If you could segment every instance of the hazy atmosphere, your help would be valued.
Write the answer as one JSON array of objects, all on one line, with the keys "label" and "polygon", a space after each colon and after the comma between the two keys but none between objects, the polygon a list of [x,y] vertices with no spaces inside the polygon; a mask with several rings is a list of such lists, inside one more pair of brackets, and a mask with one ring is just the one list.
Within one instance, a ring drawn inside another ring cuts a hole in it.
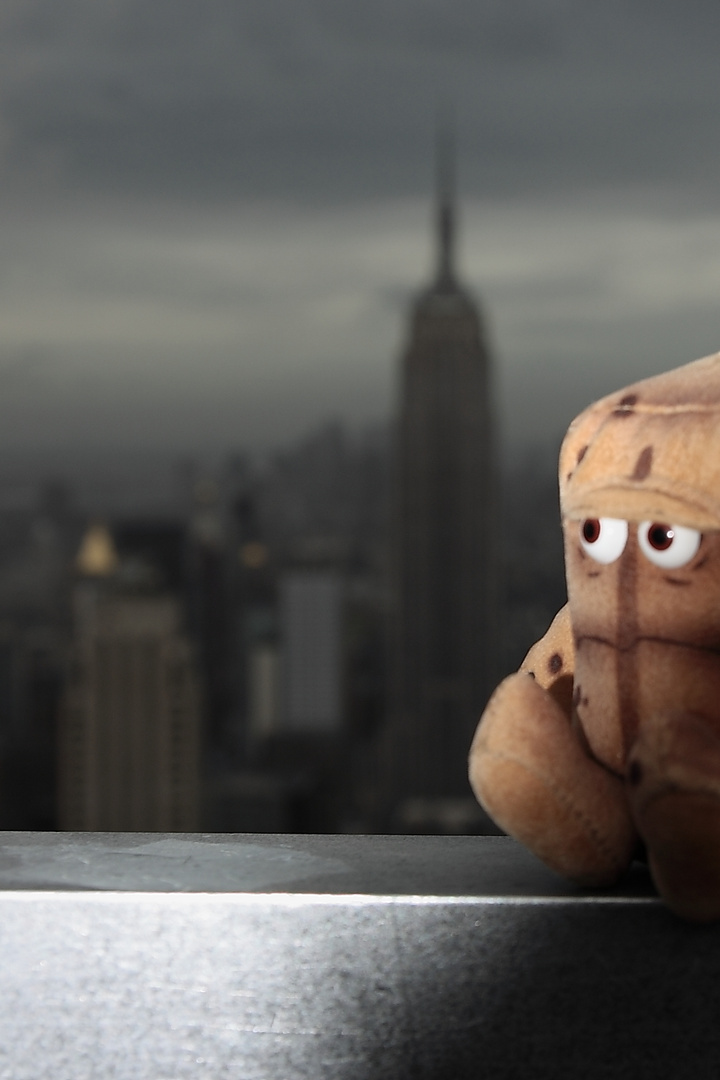
[{"label": "hazy atmosphere", "polygon": [[334,416],[359,427],[391,416],[408,300],[432,270],[433,129],[439,104],[454,110],[458,146],[462,277],[482,302],[494,350],[503,438],[511,447],[558,436],[576,411],[602,391],[720,348],[720,81],[717,76],[718,8],[707,0],[615,3],[447,0],[151,0],[5,0],[0,14],[0,449],[9,452],[101,445],[196,452],[276,445]]}]

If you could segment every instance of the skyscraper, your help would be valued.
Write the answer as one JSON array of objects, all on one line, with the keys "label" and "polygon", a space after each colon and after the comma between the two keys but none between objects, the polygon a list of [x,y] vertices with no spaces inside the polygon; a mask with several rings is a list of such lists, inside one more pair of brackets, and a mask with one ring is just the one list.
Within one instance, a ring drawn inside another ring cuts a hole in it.
[{"label": "skyscraper", "polygon": [[437,263],[434,281],[418,296],[411,314],[409,340],[403,356],[399,426],[397,434],[397,484],[394,546],[396,607],[394,625],[387,808],[392,829],[464,831],[463,807],[472,829],[473,802],[466,779],[466,760],[471,737],[491,685],[497,567],[493,551],[497,530],[493,488],[493,416],[490,382],[490,361],[476,304],[457,280],[455,265],[455,214],[452,152],[448,139],[439,141],[437,175]]},{"label": "skyscraper", "polygon": [[77,559],[81,577],[74,590],[74,630],[66,698],[61,717],[59,748],[59,816],[61,829],[115,831],[192,831],[199,827],[199,752],[200,724],[198,676],[191,646],[183,631],[182,605],[178,596],[155,586],[153,565],[143,560],[121,562],[108,529],[95,525],[86,536]]}]

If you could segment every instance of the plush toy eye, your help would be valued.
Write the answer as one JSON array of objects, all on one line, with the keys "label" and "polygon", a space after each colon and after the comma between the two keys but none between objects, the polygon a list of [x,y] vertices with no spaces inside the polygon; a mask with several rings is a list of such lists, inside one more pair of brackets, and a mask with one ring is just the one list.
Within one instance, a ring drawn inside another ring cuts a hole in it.
[{"label": "plush toy eye", "polygon": [[580,540],[583,548],[594,560],[604,564],[609,564],[615,561],[622,553],[626,545],[628,534],[628,524],[624,519],[604,518],[589,518],[582,523]]},{"label": "plush toy eye", "polygon": [[655,522],[644,522],[638,528],[638,541],[641,549],[646,557],[657,566],[670,569],[683,566],[690,562],[698,550],[701,539],[701,533],[694,529],[682,526]]}]

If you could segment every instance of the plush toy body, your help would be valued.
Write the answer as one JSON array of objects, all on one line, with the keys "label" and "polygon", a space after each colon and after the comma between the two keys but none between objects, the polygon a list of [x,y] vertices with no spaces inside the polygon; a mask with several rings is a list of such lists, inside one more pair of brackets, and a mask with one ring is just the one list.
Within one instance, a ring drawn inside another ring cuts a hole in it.
[{"label": "plush toy body", "polygon": [[497,822],[557,871],[583,885],[608,885],[618,878],[643,843],[656,885],[670,906],[682,916],[702,921],[720,918],[720,357],[720,353],[615,393],[588,408],[571,424],[560,454],[560,494],[569,600],[543,639],[532,648],[518,672],[499,685],[482,716],[470,753],[470,779],[477,797]]}]

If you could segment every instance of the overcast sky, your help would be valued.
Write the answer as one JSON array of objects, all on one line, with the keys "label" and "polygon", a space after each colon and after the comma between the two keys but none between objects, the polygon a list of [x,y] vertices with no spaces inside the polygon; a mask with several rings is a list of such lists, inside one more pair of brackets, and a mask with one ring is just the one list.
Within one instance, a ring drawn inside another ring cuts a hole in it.
[{"label": "overcast sky", "polygon": [[180,452],[285,443],[333,416],[359,426],[391,417],[409,299],[432,269],[433,130],[439,102],[453,102],[459,154],[462,277],[481,302],[496,361],[496,385],[504,441],[513,446],[559,435],[574,414],[594,397],[642,376],[720,349],[720,6],[713,0],[313,0],[2,0],[0,27],[0,448],[86,444],[165,446]]}]

